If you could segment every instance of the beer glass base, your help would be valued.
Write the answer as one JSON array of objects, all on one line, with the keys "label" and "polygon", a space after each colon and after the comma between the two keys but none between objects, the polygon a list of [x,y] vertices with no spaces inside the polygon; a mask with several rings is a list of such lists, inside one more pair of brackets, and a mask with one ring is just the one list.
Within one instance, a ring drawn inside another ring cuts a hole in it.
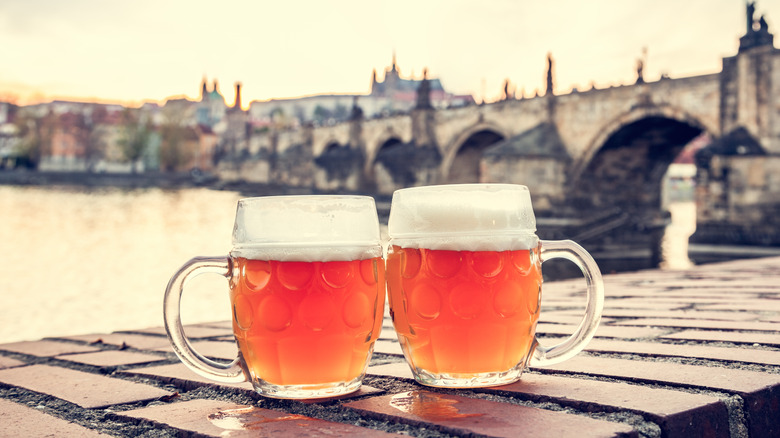
[{"label": "beer glass base", "polygon": [[431,373],[427,371],[414,368],[413,372],[415,379],[418,383],[428,386],[447,388],[472,388],[498,386],[514,383],[520,379],[523,369],[512,369],[508,371],[500,372],[470,373]]},{"label": "beer glass base", "polygon": [[278,385],[269,383],[264,381],[252,382],[254,390],[265,397],[281,399],[311,399],[335,397],[348,394],[356,391],[361,387],[363,375],[351,381],[320,384],[286,385]]}]

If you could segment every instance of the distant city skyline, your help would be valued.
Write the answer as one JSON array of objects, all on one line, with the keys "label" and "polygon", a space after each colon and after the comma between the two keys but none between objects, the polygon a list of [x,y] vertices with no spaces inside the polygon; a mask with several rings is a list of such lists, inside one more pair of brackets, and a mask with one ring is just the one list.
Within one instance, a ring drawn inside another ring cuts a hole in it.
[{"label": "distant city skyline", "polygon": [[[232,1],[216,4],[175,0],[159,3],[146,0],[127,2],[32,0],[24,1],[0,0],[0,101],[12,101],[22,105],[58,100],[95,101],[136,106],[148,101],[161,103],[170,98],[198,99],[202,80],[217,81],[228,106],[234,102],[234,83],[241,82],[244,108],[251,102],[321,94],[368,94],[373,70],[381,77],[395,55],[402,77],[420,79],[425,68],[451,93],[473,95],[477,101],[500,99],[506,79],[517,96],[544,92],[547,53],[553,55],[556,93],[634,83],[637,61],[644,56],[644,80],[653,81],[665,74],[675,78],[719,72],[722,57],[734,55],[746,27],[744,0],[638,0],[623,2],[617,0],[525,2],[505,0],[487,2],[447,1],[367,3],[354,0],[329,2],[288,1],[275,3]],[[780,32],[780,1],[757,0],[756,17],[764,16],[772,33]]]}]

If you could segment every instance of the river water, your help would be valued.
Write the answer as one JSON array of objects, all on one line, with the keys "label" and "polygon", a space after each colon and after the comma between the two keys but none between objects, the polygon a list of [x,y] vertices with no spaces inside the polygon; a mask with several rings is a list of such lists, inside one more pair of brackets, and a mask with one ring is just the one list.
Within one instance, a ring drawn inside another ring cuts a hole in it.
[{"label": "river water", "polygon": [[[111,332],[162,325],[162,300],[164,289],[171,275],[186,261],[194,256],[224,255],[229,251],[236,203],[242,196],[235,192],[192,189],[171,190],[151,189],[136,190],[98,189],[87,191],[72,188],[0,186],[0,343],[56,336]],[[230,320],[226,280],[214,275],[196,277],[187,289],[182,302],[182,320],[186,323]],[[688,268],[687,239],[695,224],[695,209],[691,203],[677,203],[669,206],[673,216],[673,225],[669,227],[664,246],[664,267],[669,269]]]},{"label": "river water", "polygon": [[[102,189],[87,191],[63,188],[16,187],[0,186],[0,343],[21,340],[32,340],[48,336],[97,333],[162,325],[162,296],[170,276],[189,258],[199,255],[221,255],[229,252],[233,218],[239,193],[194,189],[170,191]],[[230,319],[226,281],[218,276],[199,276],[183,298],[182,317],[185,323]],[[207,293],[210,287],[222,288],[224,294]]]}]

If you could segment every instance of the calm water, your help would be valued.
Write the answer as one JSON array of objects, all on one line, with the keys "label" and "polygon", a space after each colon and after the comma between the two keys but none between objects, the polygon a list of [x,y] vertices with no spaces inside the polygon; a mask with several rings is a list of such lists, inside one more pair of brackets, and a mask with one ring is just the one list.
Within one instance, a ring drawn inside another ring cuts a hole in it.
[{"label": "calm water", "polygon": [[[0,343],[54,336],[108,332],[157,326],[162,326],[162,300],[164,289],[171,275],[189,258],[199,255],[223,255],[229,251],[236,201],[241,197],[238,193],[193,189],[171,191],[102,189],[86,192],[65,188],[14,187],[0,186]],[[196,278],[185,292],[181,310],[184,323],[230,320],[226,280],[215,275]],[[668,229],[665,245],[665,267],[672,269],[688,267],[687,236],[693,232],[695,209],[691,203],[670,204],[674,224]]]},{"label": "calm water", "polygon": [[[233,218],[239,194],[201,189],[166,191],[156,189],[131,191],[106,189],[84,192],[68,189],[13,187],[0,186],[0,343],[60,335],[98,333],[162,325],[162,296],[169,278],[186,260],[197,255],[221,255],[229,252]],[[189,323],[230,319],[227,282],[215,275],[198,277],[184,296],[182,307],[183,321]],[[226,293],[207,293],[213,287]]]}]

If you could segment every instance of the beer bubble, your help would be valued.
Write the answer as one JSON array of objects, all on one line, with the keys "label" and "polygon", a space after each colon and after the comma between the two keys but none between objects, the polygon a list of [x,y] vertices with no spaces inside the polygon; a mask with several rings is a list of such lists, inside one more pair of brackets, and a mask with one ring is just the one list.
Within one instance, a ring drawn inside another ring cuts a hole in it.
[{"label": "beer bubble", "polygon": [[421,254],[419,249],[409,248],[405,248],[401,250],[401,273],[404,278],[412,278],[416,276],[420,269],[421,265]]},{"label": "beer bubble", "polygon": [[450,306],[454,314],[463,319],[474,319],[481,313],[484,303],[482,295],[480,291],[483,287],[476,283],[460,283],[451,290],[450,295]]},{"label": "beer bubble", "polygon": [[280,281],[284,287],[294,290],[302,290],[309,282],[313,274],[314,268],[311,263],[301,262],[286,262],[278,264],[277,274]]},{"label": "beer bubble", "polygon": [[254,318],[252,305],[250,300],[243,294],[240,294],[235,297],[233,304],[233,314],[235,322],[240,329],[245,331],[251,328]]},{"label": "beer bubble", "polygon": [[418,285],[412,289],[409,299],[409,308],[413,310],[421,319],[431,320],[436,318],[439,316],[441,309],[441,299],[438,291],[430,284],[423,283]]},{"label": "beer bubble", "polygon": [[427,263],[428,267],[433,273],[435,275],[441,278],[449,278],[455,275],[459,271],[461,263],[461,253],[458,251],[432,251],[427,253]]},{"label": "beer bubble", "polygon": [[366,295],[362,293],[352,293],[345,301],[342,310],[342,317],[345,323],[348,327],[355,328],[359,327],[369,318],[371,303]]},{"label": "beer bubble", "polygon": [[312,292],[307,295],[299,307],[299,317],[307,327],[314,331],[321,331],[329,325],[336,310],[334,303],[329,294],[321,292]]},{"label": "beer bubble", "polygon": [[244,277],[248,288],[254,291],[259,291],[266,287],[271,277],[271,266],[268,261],[254,260],[248,260],[245,266],[243,267],[244,271]]},{"label": "beer bubble", "polygon": [[354,275],[352,265],[353,267],[353,262],[337,262],[328,262],[322,263],[320,272],[323,280],[328,286],[335,288],[342,288],[348,285]]},{"label": "beer bubble", "polygon": [[492,251],[478,251],[472,253],[470,257],[471,266],[475,273],[484,278],[491,278],[497,276],[503,268],[504,258],[505,253]]},{"label": "beer bubble", "polygon": [[281,298],[275,295],[267,295],[260,303],[258,307],[258,316],[261,320],[263,325],[267,330],[276,332],[281,331],[290,326],[292,321],[292,313],[289,305]]}]

